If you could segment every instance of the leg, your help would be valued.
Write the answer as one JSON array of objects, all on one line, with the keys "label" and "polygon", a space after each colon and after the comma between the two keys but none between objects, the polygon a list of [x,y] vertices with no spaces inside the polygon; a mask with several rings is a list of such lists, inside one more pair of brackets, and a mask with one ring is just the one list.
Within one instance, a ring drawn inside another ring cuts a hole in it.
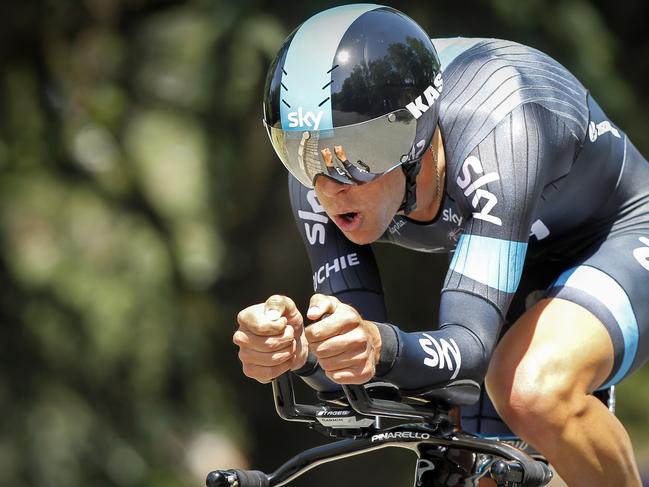
[{"label": "leg", "polygon": [[500,415],[517,434],[544,454],[568,484],[575,487],[600,485],[637,486],[641,484],[629,437],[618,419],[597,399],[590,394],[604,382],[611,372],[614,361],[614,348],[609,334],[601,321],[580,305],[559,298],[548,298],[539,302],[525,313],[505,335],[495,351],[486,380],[487,389]]}]

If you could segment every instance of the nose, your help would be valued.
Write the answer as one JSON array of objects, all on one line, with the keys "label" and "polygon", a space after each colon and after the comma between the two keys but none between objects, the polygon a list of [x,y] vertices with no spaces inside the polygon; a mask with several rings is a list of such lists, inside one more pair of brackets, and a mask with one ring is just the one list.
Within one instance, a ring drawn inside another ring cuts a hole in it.
[{"label": "nose", "polygon": [[316,189],[321,192],[327,197],[331,198],[336,196],[341,193],[347,190],[351,186],[336,181],[326,176],[318,176],[315,182]]}]

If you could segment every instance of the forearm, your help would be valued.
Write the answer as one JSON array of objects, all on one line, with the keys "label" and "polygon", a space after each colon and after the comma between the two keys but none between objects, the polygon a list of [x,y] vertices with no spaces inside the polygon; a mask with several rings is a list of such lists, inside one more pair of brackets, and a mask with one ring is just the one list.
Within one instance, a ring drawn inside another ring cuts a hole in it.
[{"label": "forearm", "polygon": [[[438,385],[442,386],[460,380],[470,380],[480,384],[483,380],[502,325],[502,320],[497,310],[485,300],[459,292],[450,292],[443,295],[440,312],[440,329],[433,331],[406,333],[395,326],[387,324],[377,324],[381,333],[382,349],[378,365],[376,378],[389,382],[402,389],[411,390],[423,389]],[[471,309],[471,313],[467,314],[467,309]],[[470,318],[470,327],[467,323]]]}]

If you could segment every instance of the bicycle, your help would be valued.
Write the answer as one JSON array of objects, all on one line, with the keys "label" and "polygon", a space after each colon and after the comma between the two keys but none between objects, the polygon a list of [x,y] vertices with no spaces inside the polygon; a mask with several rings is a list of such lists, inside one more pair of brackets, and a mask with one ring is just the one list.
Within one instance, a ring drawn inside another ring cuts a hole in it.
[{"label": "bicycle", "polygon": [[[309,423],[310,428],[340,440],[309,449],[293,457],[270,474],[255,470],[218,470],[209,473],[206,479],[207,487],[272,487],[286,485],[307,471],[322,464],[388,447],[397,447],[412,450],[418,457],[415,474],[415,487],[431,487],[476,486],[480,479],[491,477],[499,487],[541,487],[551,481],[552,473],[545,458],[534,451],[524,451],[525,445],[519,441],[478,437],[462,430],[460,422],[460,407],[474,403],[479,397],[480,387],[472,382],[458,382],[445,387],[419,391],[403,391],[388,383],[373,382],[363,386],[342,386],[342,393],[318,393],[319,405],[300,404],[296,402],[292,376],[289,372],[272,381],[274,402],[277,413],[283,420]],[[615,404],[614,387],[596,394],[613,412]],[[380,427],[383,419],[407,421],[387,428]]]}]

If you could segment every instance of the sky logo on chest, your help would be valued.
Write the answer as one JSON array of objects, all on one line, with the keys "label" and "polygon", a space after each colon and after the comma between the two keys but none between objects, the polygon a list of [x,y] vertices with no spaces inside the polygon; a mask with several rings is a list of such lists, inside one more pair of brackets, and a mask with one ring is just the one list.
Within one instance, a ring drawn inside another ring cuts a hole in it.
[{"label": "sky logo on chest", "polygon": [[442,216],[442,220],[450,223],[456,226],[462,226],[464,218],[458,213],[454,211],[452,207],[448,207],[443,209]]}]

